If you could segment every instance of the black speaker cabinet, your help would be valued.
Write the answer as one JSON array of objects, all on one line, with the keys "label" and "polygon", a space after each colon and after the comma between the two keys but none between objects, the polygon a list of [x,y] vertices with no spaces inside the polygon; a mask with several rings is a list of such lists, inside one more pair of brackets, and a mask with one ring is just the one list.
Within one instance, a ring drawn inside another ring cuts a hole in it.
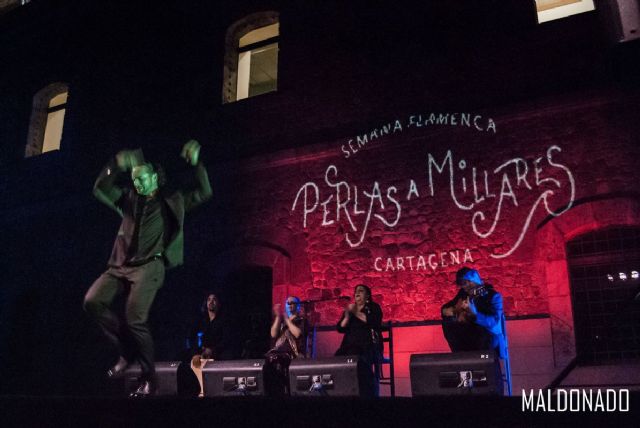
[{"label": "black speaker cabinet", "polygon": [[[177,373],[180,362],[178,361],[171,361],[167,362],[155,362],[157,380],[158,381],[156,395],[177,395]],[[125,371],[124,378],[124,384],[125,394],[129,394],[137,389],[141,372],[140,368],[138,364],[134,364]]]},{"label": "black speaker cabinet", "polygon": [[265,361],[262,359],[249,359],[247,360],[213,361],[206,364],[202,371],[203,379],[203,387],[204,395],[208,397],[225,396],[261,396],[265,394],[264,381],[264,365]]},{"label": "black speaker cabinet", "polygon": [[502,395],[502,379],[500,373],[500,365],[498,359],[493,351],[469,351],[465,352],[434,354],[413,354],[410,358],[410,369],[411,387],[413,396],[436,395],[491,394]]},{"label": "black speaker cabinet", "polygon": [[292,361],[289,370],[289,387],[291,396],[359,396],[358,371],[358,356],[341,356],[314,360],[310,359],[296,359]]}]

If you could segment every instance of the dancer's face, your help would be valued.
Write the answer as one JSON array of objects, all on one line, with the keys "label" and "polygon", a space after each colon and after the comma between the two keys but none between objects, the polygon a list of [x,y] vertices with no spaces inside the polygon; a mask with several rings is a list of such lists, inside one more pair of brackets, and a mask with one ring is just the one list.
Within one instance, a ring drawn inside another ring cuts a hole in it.
[{"label": "dancer's face", "polygon": [[153,172],[146,166],[142,165],[143,166],[134,167],[131,173],[131,178],[137,193],[143,196],[147,196],[151,194],[158,189],[158,178],[157,173]]}]

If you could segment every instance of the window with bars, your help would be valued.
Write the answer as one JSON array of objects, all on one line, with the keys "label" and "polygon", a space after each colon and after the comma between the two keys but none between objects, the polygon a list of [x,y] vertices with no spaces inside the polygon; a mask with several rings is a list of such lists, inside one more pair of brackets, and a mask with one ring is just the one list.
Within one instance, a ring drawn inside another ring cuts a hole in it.
[{"label": "window with bars", "polygon": [[578,357],[581,364],[601,364],[619,360],[636,360],[640,357],[640,228],[623,227],[596,231],[579,237],[567,243],[567,257],[569,266],[576,344]]}]

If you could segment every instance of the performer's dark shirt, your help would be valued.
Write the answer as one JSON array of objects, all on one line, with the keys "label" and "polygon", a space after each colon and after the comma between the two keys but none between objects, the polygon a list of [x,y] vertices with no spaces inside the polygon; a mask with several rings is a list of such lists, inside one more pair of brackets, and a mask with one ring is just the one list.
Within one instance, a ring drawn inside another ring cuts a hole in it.
[{"label": "performer's dark shirt", "polygon": [[[227,354],[229,351],[227,342],[228,342],[226,334],[227,327],[224,319],[219,312],[213,320],[209,320],[209,314],[205,313],[203,317],[200,318],[196,325],[194,336],[194,354],[203,352],[204,348],[208,348],[213,351],[212,358],[216,360],[227,359]],[[200,347],[198,347],[197,335],[198,331],[202,333],[202,342]]]},{"label": "performer's dark shirt", "polygon": [[136,224],[131,241],[127,263],[131,263],[135,264],[149,259],[156,255],[160,255],[164,251],[165,245],[165,226],[167,217],[165,204],[160,196],[158,191],[155,196],[149,198],[137,195],[134,199],[136,205],[134,208],[134,217]]},{"label": "performer's dark shirt", "polygon": [[369,302],[363,307],[363,311],[367,316],[367,323],[352,315],[346,327],[342,327],[341,323],[345,316],[344,312],[337,326],[338,332],[345,333],[341,344],[335,355],[359,355],[371,350],[374,344],[373,335],[376,334],[379,339],[380,335],[380,331],[382,319],[382,311],[379,305],[374,302]]}]

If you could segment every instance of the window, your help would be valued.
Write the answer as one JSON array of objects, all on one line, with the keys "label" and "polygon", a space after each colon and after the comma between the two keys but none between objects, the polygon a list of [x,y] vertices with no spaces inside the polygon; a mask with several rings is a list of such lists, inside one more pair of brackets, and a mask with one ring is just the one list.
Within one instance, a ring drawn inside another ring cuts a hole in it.
[{"label": "window", "polygon": [[67,100],[68,92],[66,91],[51,98],[47,111],[47,118],[45,127],[44,138],[42,149],[42,153],[54,150],[59,150],[62,133]]},{"label": "window", "polygon": [[278,39],[279,25],[277,23],[254,30],[239,39],[238,72],[236,99],[237,100],[277,90],[277,79]]},{"label": "window", "polygon": [[249,16],[233,24],[227,31],[223,92],[223,103],[231,102],[277,90],[279,35],[279,27],[278,14],[274,12],[261,12]]},{"label": "window", "polygon": [[28,139],[25,151],[25,157],[35,156],[43,153],[55,150],[59,150],[62,137],[68,94],[68,86],[63,83],[54,83],[40,90],[34,97]]},{"label": "window", "polygon": [[612,363],[623,360],[637,361],[640,356],[640,308],[638,304],[640,284],[640,228],[623,227],[600,230],[577,237],[567,244],[567,257],[569,268],[577,353],[580,364],[591,365]]},{"label": "window", "polygon": [[593,0],[535,0],[538,19],[538,23],[541,23],[566,17],[571,15],[594,10],[595,8]]}]

